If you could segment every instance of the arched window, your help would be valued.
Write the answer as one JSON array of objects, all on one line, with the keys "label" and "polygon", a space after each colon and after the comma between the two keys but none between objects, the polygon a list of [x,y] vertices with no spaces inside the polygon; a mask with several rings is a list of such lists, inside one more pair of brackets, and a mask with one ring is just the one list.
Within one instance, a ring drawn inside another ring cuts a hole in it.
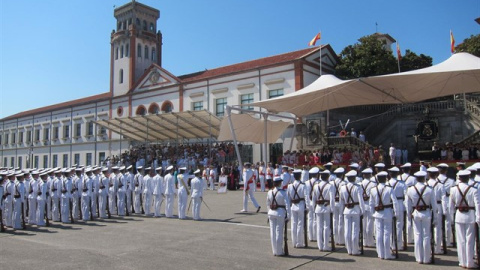
[{"label": "arched window", "polygon": [[117,47],[115,51],[115,60],[119,59],[118,58],[119,52],[119,48]]},{"label": "arched window", "polygon": [[148,111],[150,115],[151,114],[158,114],[160,110],[160,109],[157,103],[152,103],[149,107]]},{"label": "arched window", "polygon": [[145,32],[147,29],[147,24],[146,20],[143,20],[143,28],[142,28]]},{"label": "arched window", "polygon": [[145,59],[148,59],[149,55],[149,50],[147,45],[145,45],[145,55],[144,53]]},{"label": "arched window", "polygon": [[123,69],[120,69],[119,72],[119,83],[122,84],[123,82]]},{"label": "arched window", "polygon": [[140,19],[138,18],[136,18],[136,25],[140,26],[141,24]]},{"label": "arched window", "polygon": [[154,25],[155,24],[151,23],[150,24],[149,30],[154,33],[155,31]]},{"label": "arched window", "polygon": [[125,57],[129,57],[129,45],[127,42],[125,52]]},{"label": "arched window", "polygon": [[141,44],[138,44],[137,47],[137,57],[142,57],[142,49]]},{"label": "arched window", "polygon": [[125,21],[127,20],[123,21],[123,30],[126,30],[127,24],[126,25],[127,22]]},{"label": "arched window", "polygon": [[146,114],[146,110],[144,106],[142,105],[141,105],[137,108],[136,113],[136,115],[142,115],[142,116]]},{"label": "arched window", "polygon": [[166,100],[168,101],[164,101],[162,105],[161,111],[165,113],[168,113],[173,111],[173,105],[170,101]]},{"label": "arched window", "polygon": [[156,57],[156,52],[155,48],[152,48],[152,59],[150,60],[155,61]]},{"label": "arched window", "polygon": [[124,56],[124,48],[122,44],[120,51],[120,58],[123,58]]}]

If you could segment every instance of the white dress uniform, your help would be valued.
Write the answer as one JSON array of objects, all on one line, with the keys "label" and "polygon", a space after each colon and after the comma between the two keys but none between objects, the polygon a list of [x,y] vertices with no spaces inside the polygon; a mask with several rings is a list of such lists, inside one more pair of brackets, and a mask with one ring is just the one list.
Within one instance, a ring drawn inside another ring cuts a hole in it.
[{"label": "white dress uniform", "polygon": [[253,170],[249,169],[244,169],[243,174],[244,186],[243,207],[242,212],[247,212],[248,210],[248,201],[249,197],[250,199],[254,205],[254,207],[258,210],[260,206],[259,205],[256,200],[254,196],[255,183]]},{"label": "white dress uniform", "polygon": [[[409,187],[406,194],[406,205],[408,217],[413,216],[413,221],[414,225],[413,228],[415,237],[414,238],[414,252],[416,261],[420,263],[431,263],[431,228],[432,210],[435,214],[437,205],[434,194],[433,189],[424,183],[418,182],[413,186]],[[426,176],[425,172],[417,172],[416,174],[420,176]]]},{"label": "white dress uniform", "polygon": [[13,180],[7,180],[7,182],[5,185],[5,189],[4,194],[5,198],[4,203],[3,214],[5,218],[5,226],[12,227],[13,199],[14,198],[15,184]]},{"label": "white dress uniform", "polygon": [[[369,204],[370,209],[375,209],[373,216],[375,220],[376,250],[379,258],[384,259],[394,259],[391,252],[392,220],[394,215],[398,217],[398,204],[397,199],[393,192],[392,188],[380,182],[375,188],[372,188]],[[380,172],[383,174],[387,172]]]},{"label": "white dress uniform", "polygon": [[107,218],[107,212],[106,212],[108,201],[108,191],[110,182],[110,178],[102,174],[101,176],[100,174],[99,187],[98,199],[99,207],[99,217],[102,218]]},{"label": "white dress uniform", "polygon": [[[453,215],[454,209],[451,209],[449,203],[447,203],[445,208],[446,212],[444,213],[445,217],[445,226],[446,226],[445,230],[447,242],[447,246],[453,246],[453,235],[452,231],[453,219]],[[440,174],[437,178],[438,182],[443,185],[447,202],[448,202],[450,194],[450,191],[453,186],[455,186],[455,180],[447,177],[446,175],[442,174]]]},{"label": "white dress uniform", "polygon": [[210,190],[215,190],[215,186],[214,183],[216,178],[216,174],[215,169],[210,168],[209,173],[209,184]]},{"label": "white dress uniform", "polygon": [[165,187],[165,195],[166,199],[165,210],[165,215],[168,219],[169,218],[173,217],[173,205],[175,193],[174,179],[173,174],[169,173],[164,177]]},{"label": "white dress uniform", "polygon": [[74,222],[70,220],[70,206],[72,202],[73,198],[72,194],[73,186],[73,182],[71,177],[65,177],[62,182],[61,197],[61,221],[64,223],[69,223]]},{"label": "white dress uniform", "polygon": [[434,194],[437,204],[436,211],[437,211],[434,215],[435,223],[434,221],[435,239],[435,251],[434,249],[435,254],[443,254],[442,250],[441,250],[443,234],[442,231],[442,217],[446,209],[447,205],[447,201],[444,186],[439,183],[436,179],[429,179],[427,183],[429,186],[433,188]]},{"label": "white dress uniform", "polygon": [[62,186],[62,181],[61,176],[56,177],[56,175],[52,180],[50,188],[50,194],[52,197],[52,220],[57,222],[60,221],[60,214],[61,208],[60,206],[61,202],[61,198],[62,192],[61,194]]},{"label": "white dress uniform", "polygon": [[267,197],[268,219],[269,217],[270,232],[271,242],[273,255],[280,256],[285,254],[283,247],[284,238],[283,237],[284,233],[285,219],[290,219],[290,203],[286,191],[280,187],[272,189],[268,192]]},{"label": "white dress uniform", "polygon": [[[134,197],[134,210],[136,214],[140,214],[142,211],[142,206],[141,199],[143,184],[143,175],[139,172],[136,173],[133,179]],[[138,168],[139,170],[142,168]]]},{"label": "white dress uniform", "polygon": [[[340,207],[339,200],[339,192],[342,186],[346,184],[345,180],[342,179],[337,177],[333,182],[334,186],[335,196],[335,205],[333,215],[334,241],[335,239],[336,244],[341,245],[345,244],[344,237],[344,224],[343,211]],[[334,171],[341,169],[339,168]]]},{"label": "white dress uniform", "polygon": [[[404,205],[405,199],[405,195],[407,188],[407,186],[401,181],[399,181],[395,178],[390,178],[392,179],[388,180],[388,184],[391,186],[396,197],[398,202],[398,216],[396,224],[397,240],[397,244],[400,250],[403,244],[402,240],[403,234],[403,229],[405,220],[404,220],[406,215],[405,204]],[[394,244],[392,241],[392,248],[394,248]],[[403,239],[403,241],[407,241],[407,239]]]},{"label": "white dress uniform", "polygon": [[37,201],[36,218],[36,224],[39,226],[45,226],[46,223],[45,218],[46,202],[48,198],[47,195],[48,189],[47,180],[44,181],[40,179],[38,182],[37,192],[36,193],[37,197]]},{"label": "white dress uniform", "polygon": [[26,186],[26,190],[28,193],[27,197],[28,203],[28,214],[27,212],[28,218],[28,224],[32,225],[36,224],[36,216],[37,196],[36,194],[38,190],[38,178],[34,179],[32,179],[27,182],[24,183],[24,184],[28,183],[28,189]]},{"label": "white dress uniform", "polygon": [[[317,233],[316,224],[315,206],[316,207],[315,201],[312,200],[315,183],[316,185],[318,181],[318,179],[312,177],[311,179],[305,182],[305,194],[306,206],[308,211],[307,216],[307,230],[308,240],[311,241],[317,240],[316,231]],[[317,174],[319,169],[315,167],[310,170],[310,173],[314,173]]]},{"label": "white dress uniform", "polygon": [[14,185],[13,198],[13,202],[12,223],[12,228],[15,229],[22,229],[22,215],[25,213],[22,213],[22,205],[25,201],[26,194],[26,190],[25,186],[23,182],[17,181]]},{"label": "white dress uniform", "polygon": [[[360,255],[359,246],[360,222],[360,217],[364,211],[364,202],[362,194],[362,188],[356,184],[350,182],[340,188],[340,209],[343,209],[343,213],[345,229],[345,244],[348,254],[353,255]],[[352,171],[346,174],[348,176]],[[356,175],[356,171],[354,174]]]},{"label": "white dress uniform", "polygon": [[302,170],[301,178],[301,182],[304,183],[309,180],[310,176],[309,178],[309,171],[307,169],[303,169],[305,170]]},{"label": "white dress uniform", "polygon": [[72,193],[73,201],[72,208],[73,206],[73,215],[74,219],[80,219],[81,197],[81,183],[84,177],[83,173],[80,177],[76,176],[76,175],[72,177],[73,187]]},{"label": "white dress uniform", "polygon": [[178,196],[177,201],[178,199],[178,215],[179,219],[186,219],[186,214],[188,198],[187,189],[188,187],[184,186],[184,184],[187,185],[188,179],[188,175],[186,178],[186,174],[180,174],[177,176],[178,182],[178,190],[177,192]]},{"label": "white dress uniform", "polygon": [[119,216],[125,216],[126,212],[126,190],[127,186],[126,184],[126,180],[123,174],[119,172],[116,176],[116,178],[118,183],[117,198],[117,203],[118,209],[117,211]]},{"label": "white dress uniform", "polygon": [[265,166],[261,165],[258,170],[259,174],[260,190],[263,192],[265,192],[265,188],[266,172]]},{"label": "white dress uniform", "polygon": [[109,209],[110,213],[116,213],[117,195],[118,184],[117,179],[114,173],[112,172],[109,177],[108,197]]},{"label": "white dress uniform", "polygon": [[[298,248],[299,247],[305,247],[304,236],[304,226],[305,204],[305,185],[298,180],[296,180],[288,186],[287,191],[288,196],[291,203],[291,231],[293,246]],[[297,173],[301,173],[300,171]]]},{"label": "white dress uniform", "polygon": [[144,176],[143,181],[144,179],[143,193],[144,199],[143,204],[145,215],[153,215],[152,211],[151,210],[152,202],[152,198],[154,186],[154,181],[153,177],[155,177],[149,174]]},{"label": "white dress uniform", "polygon": [[85,221],[86,221],[90,220],[91,200],[92,184],[91,177],[84,175],[80,183],[80,189],[79,189],[81,196],[81,202],[82,216],[81,218]]},{"label": "white dress uniform", "polygon": [[134,175],[129,171],[127,171],[124,175],[124,177],[126,185],[126,207],[130,213],[132,210],[132,202],[133,204],[132,195],[134,186],[133,185],[133,181]]},{"label": "white dress uniform", "polygon": [[164,198],[165,187],[164,186],[164,179],[160,174],[156,174],[154,177],[154,188],[153,192],[154,202],[154,216],[156,217],[160,217],[161,213],[161,208]]},{"label": "white dress uniform", "polygon": [[[449,204],[451,209],[455,209],[455,232],[459,264],[462,267],[471,268],[475,268],[478,266],[473,262],[474,255],[475,233],[475,221],[478,225],[480,222],[480,202],[478,196],[478,189],[471,187],[464,183],[460,183],[456,186],[451,188]],[[465,171],[460,171],[459,174],[468,173]]]},{"label": "white dress uniform", "polygon": [[[407,215],[406,223],[407,233],[407,243],[410,244],[414,243],[413,223],[413,221],[411,217]],[[413,176],[408,173],[404,173],[400,175],[400,181],[403,181],[407,188],[412,186],[416,184],[417,182],[416,177]],[[411,164],[406,165],[411,167]],[[403,164],[402,168],[405,166]]]},{"label": "white dress uniform", "polygon": [[99,212],[98,198],[99,194],[99,182],[101,178],[101,174],[99,173],[97,174],[93,174],[91,178],[92,187],[91,198],[90,196],[91,204],[92,217],[97,219],[98,215],[97,211]]},{"label": "white dress uniform", "polygon": [[[203,198],[203,188],[204,184],[202,179],[198,177],[195,177],[195,178],[191,180],[191,197],[193,205],[192,211],[192,215],[194,220],[199,220],[201,219],[200,214],[201,205]],[[198,173],[201,171],[197,169]]]},{"label": "white dress uniform", "polygon": [[[371,178],[367,178],[369,179],[364,178],[360,184],[362,191],[362,198],[365,205],[363,217],[363,242],[364,246],[368,247],[372,247],[375,245],[374,234],[374,222],[373,213],[372,209],[368,206],[371,193],[371,189],[375,187],[378,184]],[[368,169],[370,174],[372,169]]]},{"label": "white dress uniform", "polygon": [[311,205],[313,206],[313,210],[311,212],[315,214],[315,223],[316,231],[315,233],[318,249],[322,251],[331,251],[331,245],[328,244],[331,237],[331,223],[330,216],[333,212],[333,208],[335,204],[335,193],[334,186],[326,181],[318,181],[313,187],[313,193],[311,201]]}]

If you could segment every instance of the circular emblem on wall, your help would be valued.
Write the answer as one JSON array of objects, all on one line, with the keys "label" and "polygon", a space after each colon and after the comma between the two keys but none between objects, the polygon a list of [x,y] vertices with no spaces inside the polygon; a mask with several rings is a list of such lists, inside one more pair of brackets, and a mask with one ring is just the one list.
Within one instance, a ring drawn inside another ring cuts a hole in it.
[{"label": "circular emblem on wall", "polygon": [[160,78],[160,74],[156,71],[153,71],[155,72],[151,73],[150,78],[149,78],[151,82],[152,83],[154,84],[158,82]]},{"label": "circular emblem on wall", "polygon": [[123,114],[123,108],[124,107],[120,106],[117,108],[117,116],[122,116]]}]

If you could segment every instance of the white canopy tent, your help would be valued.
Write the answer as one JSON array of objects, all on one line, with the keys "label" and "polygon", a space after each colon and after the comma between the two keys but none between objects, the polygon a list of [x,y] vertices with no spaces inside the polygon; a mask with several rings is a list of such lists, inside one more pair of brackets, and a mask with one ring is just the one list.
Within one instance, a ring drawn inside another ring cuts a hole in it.
[{"label": "white canopy tent", "polygon": [[288,112],[300,117],[323,111],[339,108],[362,105],[411,103],[443,96],[480,91],[480,58],[466,53],[458,53],[441,63],[427,68],[401,73],[348,80],[341,80],[332,75],[324,75],[305,88],[290,94],[269,100],[256,102],[250,105],[264,108],[271,112]]}]

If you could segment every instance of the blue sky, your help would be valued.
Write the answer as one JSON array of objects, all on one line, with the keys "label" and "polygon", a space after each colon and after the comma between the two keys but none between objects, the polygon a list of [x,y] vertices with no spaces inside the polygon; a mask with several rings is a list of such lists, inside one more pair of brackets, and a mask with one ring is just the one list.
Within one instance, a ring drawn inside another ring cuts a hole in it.
[{"label": "blue sky", "polygon": [[[313,0],[143,0],[142,3],[159,9],[161,14],[158,25],[163,34],[163,67],[177,76],[203,70],[306,48],[308,43],[318,31],[322,32],[322,44],[329,43],[338,54],[347,46],[356,43],[360,37],[374,33],[378,22],[378,32],[387,33],[399,41],[402,52],[408,49],[418,54],[422,53],[431,56],[435,64],[444,61],[450,56],[449,45],[449,30],[453,31],[457,44],[467,38],[480,32],[480,26],[473,20],[480,16],[480,0],[449,1],[443,0],[362,1],[354,0],[321,1]],[[110,34],[116,23],[113,14],[114,5],[121,6],[128,0],[55,0],[17,0],[0,2],[0,118],[23,111],[109,91],[109,80]]]}]

